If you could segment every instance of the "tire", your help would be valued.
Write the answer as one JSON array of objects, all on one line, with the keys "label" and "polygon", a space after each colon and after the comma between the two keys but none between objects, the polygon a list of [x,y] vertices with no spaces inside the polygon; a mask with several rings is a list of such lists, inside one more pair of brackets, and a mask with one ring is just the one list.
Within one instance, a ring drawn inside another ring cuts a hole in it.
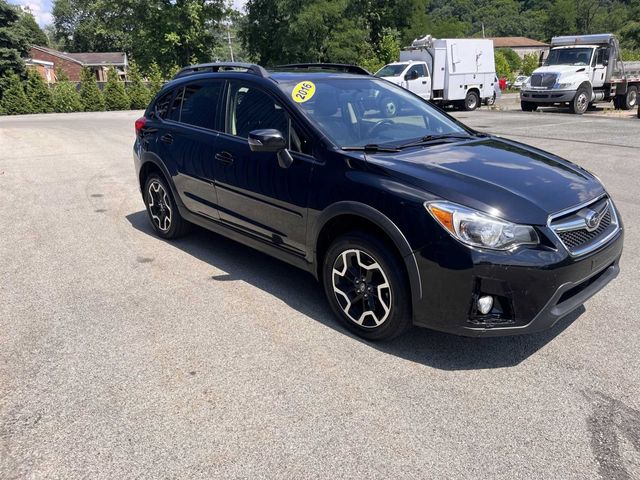
[{"label": "tire", "polygon": [[618,95],[614,97],[613,96],[613,101],[614,109],[618,110],[621,109],[622,109],[622,102],[623,102],[625,98],[626,97],[622,95]]},{"label": "tire", "polygon": [[478,94],[474,91],[469,91],[466,95],[463,105],[463,109],[466,111],[473,111],[477,109],[480,105],[480,98]]},{"label": "tire", "polygon": [[537,110],[538,106],[537,104],[531,102],[521,101],[521,110],[524,111],[528,112],[532,112]]},{"label": "tire", "polygon": [[631,86],[627,89],[627,93],[621,99],[620,108],[624,110],[632,110],[638,103],[638,91],[636,86]]},{"label": "tire", "polygon": [[640,119],[640,105],[638,105],[637,117]]},{"label": "tire", "polygon": [[487,106],[491,106],[495,105],[496,99],[496,93],[494,92],[492,96],[493,97],[488,97],[485,102]]},{"label": "tire", "polygon": [[167,239],[173,239],[178,238],[187,233],[190,227],[189,223],[181,217],[171,191],[163,177],[157,173],[151,173],[146,179],[143,192],[143,197],[149,220],[156,234],[162,238]]},{"label": "tire", "polygon": [[365,232],[355,231],[335,239],[323,257],[322,276],[323,285],[327,299],[334,313],[350,331],[368,340],[389,340],[405,332],[412,324],[410,290],[401,261],[392,249],[375,236]]},{"label": "tire", "polygon": [[574,114],[581,115],[586,112],[591,101],[591,97],[590,93],[587,89],[582,87],[578,89],[574,98],[569,104],[569,108],[570,112]]}]

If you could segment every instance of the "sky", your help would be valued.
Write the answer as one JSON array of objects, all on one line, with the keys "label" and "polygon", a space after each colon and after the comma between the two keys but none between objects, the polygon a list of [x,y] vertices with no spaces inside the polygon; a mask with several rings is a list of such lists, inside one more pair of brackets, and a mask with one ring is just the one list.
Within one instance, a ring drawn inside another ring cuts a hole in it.
[{"label": "sky", "polygon": [[[42,27],[48,24],[52,23],[53,19],[51,14],[52,4],[52,0],[9,0],[10,3],[29,7],[39,25]],[[241,10],[246,2],[246,0],[233,0],[232,3],[236,9]]]}]

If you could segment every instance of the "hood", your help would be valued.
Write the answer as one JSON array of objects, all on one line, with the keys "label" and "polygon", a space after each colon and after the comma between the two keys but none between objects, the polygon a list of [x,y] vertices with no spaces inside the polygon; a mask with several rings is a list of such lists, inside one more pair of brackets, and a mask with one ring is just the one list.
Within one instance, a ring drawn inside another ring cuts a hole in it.
[{"label": "hood", "polygon": [[551,154],[514,142],[490,137],[485,139],[431,146],[403,151],[399,153],[367,155],[367,161],[371,166],[383,168],[388,174],[414,185],[439,198],[458,203],[518,223],[537,225],[546,224],[549,215],[591,200],[604,193],[603,186],[592,174],[578,166]]},{"label": "hood", "polygon": [[543,73],[551,73],[561,75],[561,76],[569,74],[580,73],[585,72],[588,66],[584,65],[555,65],[551,66],[543,66],[538,68],[533,72],[534,74]]}]

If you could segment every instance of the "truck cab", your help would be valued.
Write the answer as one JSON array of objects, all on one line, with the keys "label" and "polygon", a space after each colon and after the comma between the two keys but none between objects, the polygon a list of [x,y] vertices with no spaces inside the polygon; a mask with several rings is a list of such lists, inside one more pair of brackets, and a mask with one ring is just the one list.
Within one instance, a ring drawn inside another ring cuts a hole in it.
[{"label": "truck cab", "polygon": [[428,65],[425,62],[415,61],[390,63],[381,68],[375,75],[407,89],[426,100],[431,100],[431,77]]},{"label": "truck cab", "polygon": [[628,110],[634,108],[637,102],[637,94],[640,83],[639,67],[632,62],[622,62],[619,56],[619,46],[616,38],[610,34],[556,37],[552,39],[550,53],[542,66],[534,71],[528,81],[523,85],[520,96],[522,111],[535,111],[538,106],[567,105],[572,113],[580,114],[585,113],[589,106],[600,101],[613,101],[616,108]]}]

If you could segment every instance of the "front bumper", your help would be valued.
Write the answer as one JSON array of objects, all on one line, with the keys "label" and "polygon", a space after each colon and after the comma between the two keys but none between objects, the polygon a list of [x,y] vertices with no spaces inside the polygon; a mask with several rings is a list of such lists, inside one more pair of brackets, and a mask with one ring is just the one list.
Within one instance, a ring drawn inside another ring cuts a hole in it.
[{"label": "front bumper", "polygon": [[576,92],[572,90],[567,91],[565,90],[520,90],[520,97],[521,101],[539,104],[544,104],[565,103],[573,101]]},{"label": "front bumper", "polygon": [[[578,258],[572,258],[564,248],[521,248],[513,252],[491,252],[470,249],[451,239],[455,244],[446,244],[446,239],[415,252],[423,285],[422,298],[414,304],[414,321],[416,325],[465,336],[498,336],[531,333],[547,329],[588,300],[618,275],[623,243],[622,228],[610,242],[596,251]],[[476,299],[483,295],[492,295],[496,301],[496,307],[489,315],[481,316],[475,309]]]}]

